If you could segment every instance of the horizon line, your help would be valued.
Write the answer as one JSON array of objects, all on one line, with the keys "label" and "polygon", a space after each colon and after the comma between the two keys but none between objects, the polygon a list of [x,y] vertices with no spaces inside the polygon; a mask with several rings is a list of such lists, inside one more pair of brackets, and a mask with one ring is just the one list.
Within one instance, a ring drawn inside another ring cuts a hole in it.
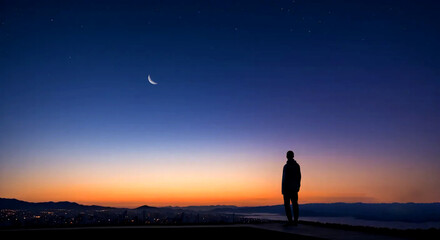
[{"label": "horizon line", "polygon": [[[200,207],[214,207],[216,206],[223,207],[266,207],[283,205],[282,203],[278,204],[266,205],[255,205],[239,206],[231,204],[221,204],[199,205],[186,205],[182,206],[176,205],[170,205],[158,206],[146,204],[142,204],[136,207],[120,206],[119,207],[115,206],[108,206],[96,204],[90,204],[72,201],[47,201],[35,202],[23,200],[15,198],[0,197],[0,199],[14,200],[29,203],[71,203],[80,205],[85,206],[89,206],[104,207],[111,208],[130,209],[134,209],[139,208],[145,206],[159,208],[168,208],[166,207],[175,208]],[[440,200],[439,202],[344,202],[339,201],[335,202],[314,202],[300,203],[300,205],[315,204],[336,204],[340,203],[347,204],[440,204]]]}]

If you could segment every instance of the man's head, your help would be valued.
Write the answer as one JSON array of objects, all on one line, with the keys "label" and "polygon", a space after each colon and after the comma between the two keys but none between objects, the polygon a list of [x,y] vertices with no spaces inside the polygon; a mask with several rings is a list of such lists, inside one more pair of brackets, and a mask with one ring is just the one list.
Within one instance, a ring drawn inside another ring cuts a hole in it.
[{"label": "man's head", "polygon": [[290,150],[289,150],[286,155],[287,159],[293,159],[294,157],[294,152]]}]

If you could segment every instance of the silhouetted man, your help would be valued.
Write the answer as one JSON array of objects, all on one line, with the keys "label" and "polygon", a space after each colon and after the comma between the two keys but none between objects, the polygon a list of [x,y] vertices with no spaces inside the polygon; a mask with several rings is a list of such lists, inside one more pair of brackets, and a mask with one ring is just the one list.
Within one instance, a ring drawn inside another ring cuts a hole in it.
[{"label": "silhouetted man", "polygon": [[[288,219],[288,225],[297,225],[298,223],[299,212],[298,201],[298,194],[300,187],[301,176],[300,167],[298,163],[294,159],[294,155],[293,151],[288,151],[286,155],[287,159],[287,163],[285,164],[283,169],[282,186],[282,192],[283,196],[286,215]],[[294,220],[292,222],[292,214],[290,206],[290,202],[292,202],[293,212],[294,216]]]}]

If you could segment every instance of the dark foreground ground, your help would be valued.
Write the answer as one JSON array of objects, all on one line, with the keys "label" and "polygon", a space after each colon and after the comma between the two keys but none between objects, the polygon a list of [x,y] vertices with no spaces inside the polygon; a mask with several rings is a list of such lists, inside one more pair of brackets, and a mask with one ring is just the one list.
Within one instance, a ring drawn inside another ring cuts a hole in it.
[{"label": "dark foreground ground", "polygon": [[212,225],[161,225],[139,226],[119,226],[85,227],[43,228],[35,229],[6,229],[0,230],[0,236],[4,239],[25,239],[29,238],[38,239],[136,239],[182,239],[195,240],[222,239],[226,240],[235,239],[248,239],[252,240],[261,239],[268,239],[272,240],[285,239],[320,239],[349,240],[353,239],[360,240],[374,240],[378,239],[389,240],[440,239],[440,230],[435,229],[427,230],[402,230],[380,229],[365,227],[353,227],[342,225],[333,225],[314,223],[301,222],[299,226],[285,226],[282,222],[274,223],[248,224]]},{"label": "dark foreground ground", "polygon": [[223,239],[227,240],[232,239],[269,239],[273,240],[282,239],[314,239],[316,238],[296,235],[289,233],[267,230],[243,226],[203,226],[179,227],[109,227],[87,228],[55,229],[18,230],[0,231],[0,235],[14,239],[28,238],[39,239],[116,239],[181,239],[196,240]]}]

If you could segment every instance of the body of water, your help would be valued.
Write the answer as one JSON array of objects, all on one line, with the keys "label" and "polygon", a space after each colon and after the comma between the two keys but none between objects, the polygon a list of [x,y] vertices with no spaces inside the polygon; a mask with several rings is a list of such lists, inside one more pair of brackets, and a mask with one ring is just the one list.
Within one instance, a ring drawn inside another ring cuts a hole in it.
[{"label": "body of water", "polygon": [[[429,222],[415,223],[411,222],[389,221],[379,221],[358,219],[350,217],[314,217],[300,216],[300,220],[316,222],[327,223],[345,224],[355,226],[359,226],[380,227],[384,228],[405,229],[424,229],[435,228],[440,229],[440,222]],[[286,216],[277,214],[265,213],[254,213],[250,214],[239,214],[246,218],[255,218],[271,220],[283,221],[287,220]]]}]

